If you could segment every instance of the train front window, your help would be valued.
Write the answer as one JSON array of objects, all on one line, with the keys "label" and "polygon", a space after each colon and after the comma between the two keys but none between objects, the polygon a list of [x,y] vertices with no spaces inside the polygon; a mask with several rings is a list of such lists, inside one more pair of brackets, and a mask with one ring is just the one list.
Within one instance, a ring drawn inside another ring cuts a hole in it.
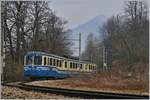
[{"label": "train front window", "polygon": [[26,56],[26,65],[32,65],[32,56]]},{"label": "train front window", "polygon": [[42,56],[34,56],[34,65],[42,65]]}]

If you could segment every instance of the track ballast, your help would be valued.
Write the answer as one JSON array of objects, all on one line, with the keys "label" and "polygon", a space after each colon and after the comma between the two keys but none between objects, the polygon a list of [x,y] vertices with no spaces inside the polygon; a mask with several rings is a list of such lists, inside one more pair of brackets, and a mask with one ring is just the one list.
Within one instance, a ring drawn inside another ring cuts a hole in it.
[{"label": "track ballast", "polygon": [[17,82],[19,83],[9,84],[4,84],[7,86],[17,87],[22,89],[30,91],[30,90],[44,93],[51,93],[65,95],[63,96],[77,97],[89,99],[147,99],[150,97],[147,95],[143,95],[127,94],[111,93],[106,92],[102,92],[88,91],[83,90],[67,89],[63,88],[51,87],[45,87],[41,86],[29,85],[24,82]]}]

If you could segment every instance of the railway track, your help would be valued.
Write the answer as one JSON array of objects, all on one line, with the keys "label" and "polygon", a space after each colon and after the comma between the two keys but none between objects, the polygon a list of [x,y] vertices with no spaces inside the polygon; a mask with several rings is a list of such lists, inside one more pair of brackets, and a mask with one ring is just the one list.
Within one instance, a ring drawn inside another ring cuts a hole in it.
[{"label": "railway track", "polygon": [[25,84],[25,82],[15,82],[17,83],[13,83],[5,84],[6,86],[17,87],[25,90],[32,91],[30,90],[44,93],[51,93],[65,95],[63,96],[77,97],[89,99],[147,99],[150,97],[146,95],[141,95],[129,94],[125,94],[113,93],[99,92],[89,91],[79,90],[69,89],[59,88],[49,87],[37,86]]}]

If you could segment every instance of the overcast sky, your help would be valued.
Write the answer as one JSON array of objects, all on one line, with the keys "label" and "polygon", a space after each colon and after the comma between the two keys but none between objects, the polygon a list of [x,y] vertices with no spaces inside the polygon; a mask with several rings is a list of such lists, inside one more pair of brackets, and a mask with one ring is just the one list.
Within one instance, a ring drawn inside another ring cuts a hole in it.
[{"label": "overcast sky", "polygon": [[[56,15],[65,19],[68,21],[67,28],[72,29],[73,29],[82,24],[87,22],[91,19],[95,18],[95,17],[100,15],[105,17],[108,18],[114,15],[121,14],[124,10],[125,4],[124,6],[126,0],[50,0],[49,5],[56,13]],[[74,53],[75,55],[78,54],[78,51],[75,51]],[[81,38],[85,38],[87,37],[83,37]],[[81,48],[82,50],[84,49],[82,48]],[[149,0],[144,0],[147,1]]]},{"label": "overcast sky", "polygon": [[123,5],[125,0],[50,0],[49,6],[55,11],[57,15],[62,17],[69,21],[67,26],[70,28],[74,28],[78,26],[78,25],[87,21],[93,18],[98,15],[102,15],[108,18],[109,17],[110,17],[119,13],[123,12],[124,5]]}]

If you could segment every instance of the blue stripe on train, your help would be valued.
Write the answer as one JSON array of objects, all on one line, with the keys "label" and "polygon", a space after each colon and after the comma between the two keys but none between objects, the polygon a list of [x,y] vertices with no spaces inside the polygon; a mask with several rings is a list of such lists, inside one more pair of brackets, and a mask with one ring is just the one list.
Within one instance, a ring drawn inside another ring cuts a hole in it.
[{"label": "blue stripe on train", "polygon": [[56,68],[55,67],[41,66],[25,66],[24,69],[24,76],[27,77],[49,77],[62,78],[69,77],[70,76],[69,72],[65,71],[60,71]]}]

